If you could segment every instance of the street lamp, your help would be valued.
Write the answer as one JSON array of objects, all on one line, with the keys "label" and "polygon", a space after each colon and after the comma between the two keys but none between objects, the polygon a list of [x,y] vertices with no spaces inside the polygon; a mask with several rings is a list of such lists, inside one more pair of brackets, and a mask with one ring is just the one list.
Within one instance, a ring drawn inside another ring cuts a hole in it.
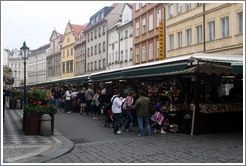
[{"label": "street lamp", "polygon": [[24,61],[24,109],[23,113],[24,111],[23,120],[23,131],[25,127],[25,112],[26,98],[27,98],[26,95],[26,60],[28,57],[29,49],[26,45],[25,41],[24,40],[23,46],[20,48],[22,57]]}]

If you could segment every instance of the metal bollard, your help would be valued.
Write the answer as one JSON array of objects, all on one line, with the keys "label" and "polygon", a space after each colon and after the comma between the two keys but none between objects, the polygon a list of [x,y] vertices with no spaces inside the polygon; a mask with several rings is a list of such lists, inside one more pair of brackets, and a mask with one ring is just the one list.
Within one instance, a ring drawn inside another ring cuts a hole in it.
[{"label": "metal bollard", "polygon": [[51,131],[51,116],[48,114],[43,114],[41,117],[41,122],[40,131],[40,135],[45,136],[51,136],[52,132]]}]

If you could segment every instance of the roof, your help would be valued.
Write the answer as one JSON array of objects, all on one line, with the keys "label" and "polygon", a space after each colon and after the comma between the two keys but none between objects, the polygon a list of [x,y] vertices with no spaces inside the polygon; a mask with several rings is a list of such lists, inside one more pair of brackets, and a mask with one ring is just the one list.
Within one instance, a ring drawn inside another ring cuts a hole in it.
[{"label": "roof", "polygon": [[78,39],[79,35],[79,31],[80,33],[81,31],[86,29],[86,26],[71,24],[72,23],[68,23],[71,29],[73,29],[73,31]]},{"label": "roof", "polygon": [[46,44],[42,46],[37,49],[31,51],[31,54],[36,54],[44,51],[50,47],[50,43]]},{"label": "roof", "polygon": [[110,6],[112,7],[116,7],[119,3],[114,3]]},{"label": "roof", "polygon": [[63,42],[64,40],[64,35],[63,34],[59,34],[60,36],[60,42]]}]

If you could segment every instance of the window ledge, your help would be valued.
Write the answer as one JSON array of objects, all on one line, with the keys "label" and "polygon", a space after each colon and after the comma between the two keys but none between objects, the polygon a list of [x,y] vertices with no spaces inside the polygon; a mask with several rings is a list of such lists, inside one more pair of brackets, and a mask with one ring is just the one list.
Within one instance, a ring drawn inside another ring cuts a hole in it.
[{"label": "window ledge", "polygon": [[150,30],[147,32],[151,32],[154,31],[154,28]]}]

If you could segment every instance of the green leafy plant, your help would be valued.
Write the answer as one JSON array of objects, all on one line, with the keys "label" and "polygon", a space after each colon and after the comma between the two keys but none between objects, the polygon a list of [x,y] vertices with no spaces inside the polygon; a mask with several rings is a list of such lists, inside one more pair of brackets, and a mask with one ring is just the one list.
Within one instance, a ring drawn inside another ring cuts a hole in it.
[{"label": "green leafy plant", "polygon": [[57,110],[54,104],[52,104],[49,102],[52,98],[51,92],[50,91],[38,88],[34,88],[32,91],[28,91],[27,93],[28,101],[26,105],[25,106],[25,112],[29,114],[36,115],[48,114],[53,115],[57,112]]}]

